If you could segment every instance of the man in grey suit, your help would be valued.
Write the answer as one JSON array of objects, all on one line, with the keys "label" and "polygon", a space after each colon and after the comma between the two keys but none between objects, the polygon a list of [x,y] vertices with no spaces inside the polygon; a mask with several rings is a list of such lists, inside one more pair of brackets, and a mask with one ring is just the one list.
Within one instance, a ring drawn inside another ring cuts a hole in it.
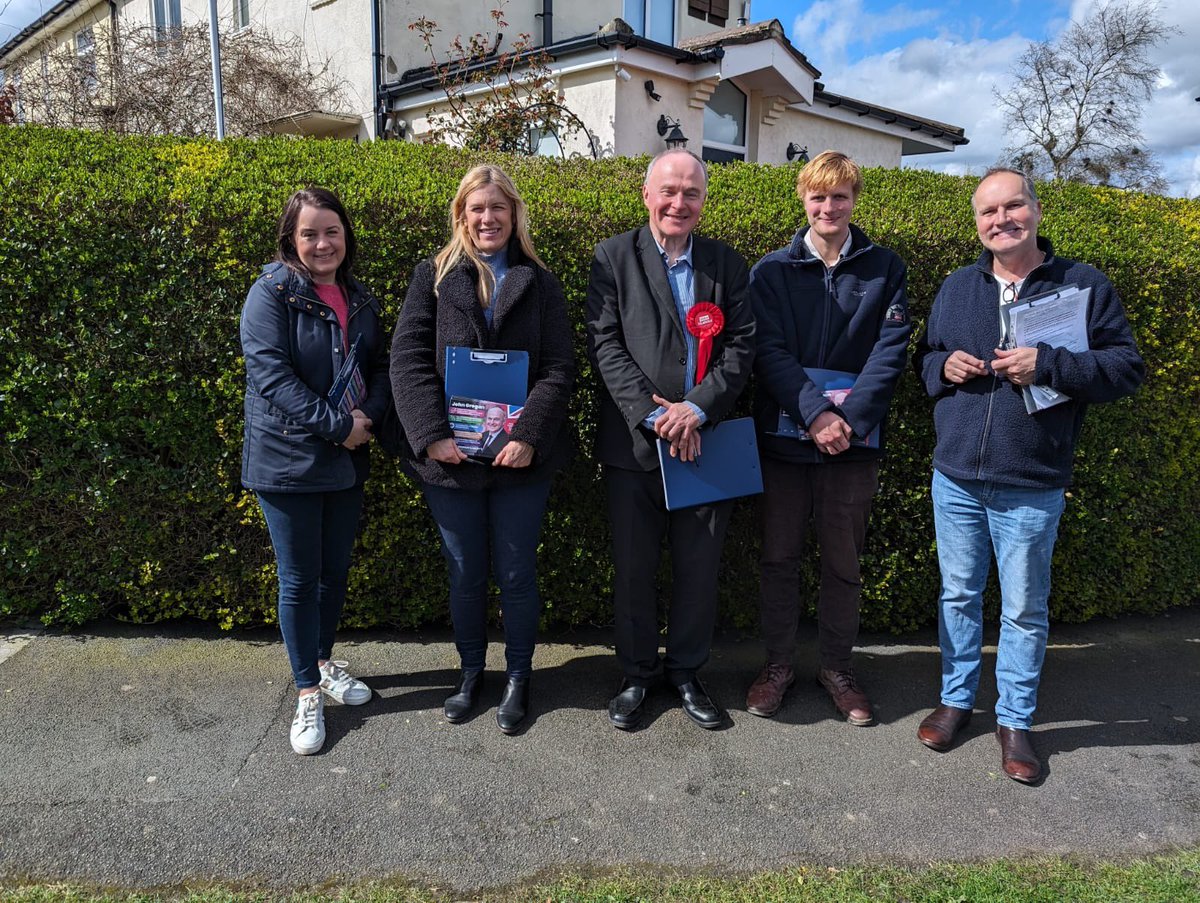
[{"label": "man in grey suit", "polygon": [[[647,225],[604,241],[596,247],[587,296],[588,353],[602,382],[597,444],[606,480],[613,533],[615,641],[617,657],[625,678],[618,694],[609,702],[609,718],[616,727],[628,730],[638,726],[647,689],[664,676],[679,692],[686,715],[702,727],[712,729],[722,724],[725,714],[712,701],[696,675],[708,658],[715,621],[721,549],[733,502],[728,501],[667,512],[655,443],[661,438],[670,444],[670,453],[689,461],[702,452],[700,427],[728,415],[752,371],[755,326],[747,296],[748,270],[740,255],[724,243],[692,235],[706,198],[707,174],[701,160],[684,149],[659,153],[649,165],[641,194],[650,217]],[[655,581],[664,535],[670,535],[672,590],[665,655],[660,658]]]}]

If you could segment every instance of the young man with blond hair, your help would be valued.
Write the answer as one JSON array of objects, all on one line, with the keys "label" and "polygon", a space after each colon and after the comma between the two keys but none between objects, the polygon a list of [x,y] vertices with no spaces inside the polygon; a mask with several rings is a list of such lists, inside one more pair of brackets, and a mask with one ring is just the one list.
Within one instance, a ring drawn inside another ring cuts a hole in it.
[{"label": "young man with blond hair", "polygon": [[[856,680],[851,660],[859,626],[860,564],[872,499],[877,490],[884,421],[904,365],[911,326],[907,309],[905,265],[895,253],[874,243],[850,220],[863,183],[859,166],[845,154],[827,150],[801,169],[796,188],[810,225],[799,230],[790,245],[765,256],[751,272],[749,292],[757,324],[755,415],[763,470],[761,584],[761,628],[767,661],[747,694],[747,711],[766,718],[776,713],[794,679],[793,662],[800,609],[799,570],[810,520],[820,549],[821,575],[817,605],[819,664],[817,678],[841,714],[853,725],[870,725],[874,717],[870,702]],[[805,438],[781,434],[781,414],[786,414]]]}]

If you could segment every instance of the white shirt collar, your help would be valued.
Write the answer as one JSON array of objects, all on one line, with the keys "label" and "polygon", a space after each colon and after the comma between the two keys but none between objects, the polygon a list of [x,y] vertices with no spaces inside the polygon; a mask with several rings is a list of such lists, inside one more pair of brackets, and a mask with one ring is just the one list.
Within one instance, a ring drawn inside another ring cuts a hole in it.
[{"label": "white shirt collar", "polygon": [[[819,251],[818,251],[812,238],[812,230],[811,227],[805,232],[804,238],[804,242],[806,246],[815,257],[822,259]],[[852,235],[848,229],[846,238],[839,252],[839,259],[846,257],[850,249],[852,242]]]}]

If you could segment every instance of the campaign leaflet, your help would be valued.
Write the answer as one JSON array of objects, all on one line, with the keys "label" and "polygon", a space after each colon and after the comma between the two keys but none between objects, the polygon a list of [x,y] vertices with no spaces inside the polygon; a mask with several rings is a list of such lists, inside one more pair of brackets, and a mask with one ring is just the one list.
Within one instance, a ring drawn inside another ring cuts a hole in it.
[{"label": "campaign leaflet", "polygon": [[512,428],[521,415],[524,405],[512,405],[480,399],[452,396],[448,408],[448,417],[455,443],[462,452],[475,461],[491,461],[509,441]]},{"label": "campaign leaflet", "polygon": [[[812,368],[805,368],[806,375],[822,390],[822,394],[836,406],[840,406],[851,393],[857,376],[850,372]],[[793,420],[787,412],[781,408],[776,429],[772,435],[798,438],[801,441],[811,441],[807,431]],[[854,436],[849,443],[853,446],[879,449],[879,428],[875,427],[866,437]]]},{"label": "campaign leaflet", "polygon": [[348,413],[360,408],[366,396],[366,384],[359,363],[359,350],[363,335],[359,335],[355,340],[340,369],[328,393],[329,400],[343,412]]}]

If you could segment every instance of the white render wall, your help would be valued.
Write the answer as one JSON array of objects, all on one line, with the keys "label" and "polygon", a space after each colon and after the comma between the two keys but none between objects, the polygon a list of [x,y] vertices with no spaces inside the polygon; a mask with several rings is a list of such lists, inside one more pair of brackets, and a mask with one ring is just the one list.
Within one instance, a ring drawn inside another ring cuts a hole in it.
[{"label": "white render wall", "polygon": [[816,113],[788,107],[773,126],[763,127],[759,130],[758,162],[772,164],[787,163],[786,150],[790,141],[803,147],[807,146],[810,159],[825,150],[836,150],[848,155],[863,167],[900,168],[903,138],[871,129],[825,119]]}]

